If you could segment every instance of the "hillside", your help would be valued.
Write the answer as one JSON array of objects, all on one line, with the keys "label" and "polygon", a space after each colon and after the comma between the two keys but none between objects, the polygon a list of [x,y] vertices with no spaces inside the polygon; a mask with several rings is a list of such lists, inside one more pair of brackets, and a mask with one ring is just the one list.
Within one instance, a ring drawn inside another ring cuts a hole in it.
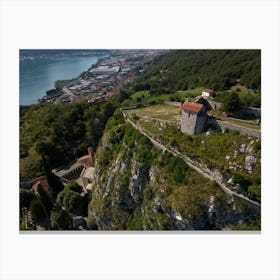
[{"label": "hillside", "polygon": [[91,104],[84,102],[80,102],[68,104],[59,104],[20,106],[20,176],[21,180],[30,180],[42,175],[45,171],[43,166],[42,157],[44,157],[44,164],[48,163],[49,168],[53,168],[59,165],[70,161],[85,154],[88,146],[92,146],[95,150],[97,146],[108,118],[112,115],[114,108],[109,102],[104,100]]},{"label": "hillside", "polygon": [[143,72],[134,82],[126,85],[121,89],[119,100],[123,102],[123,106],[136,106],[156,104],[166,101],[184,101],[186,97],[190,98],[200,95],[203,88],[213,88],[218,94],[217,101],[222,102],[224,101],[228,93],[236,92],[239,96],[242,106],[261,107],[261,50],[178,50],[172,51],[155,59],[149,67],[147,71]]},{"label": "hillside", "polygon": [[[108,99],[100,99],[93,102],[80,101],[63,104],[40,104],[20,107],[20,180],[22,189],[20,195],[20,229],[36,228],[43,220],[43,229],[79,229],[73,222],[82,219],[82,229],[103,230],[224,230],[242,229],[260,230],[261,176],[261,143],[260,139],[261,119],[260,109],[243,107],[247,106],[261,107],[260,80],[260,50],[185,50],[183,51],[171,51],[155,60],[133,81],[124,83],[118,94]],[[215,89],[217,96],[208,100],[216,105],[207,109],[211,120],[227,123],[231,128],[218,129],[213,123],[207,123],[198,135],[187,135],[180,132],[181,116],[181,102],[187,99],[192,102],[197,101],[204,86]],[[82,156],[87,156],[88,147],[92,147],[94,157],[90,156],[93,161],[88,164],[79,162]],[[47,182],[53,190],[51,194],[42,189],[41,180]],[[39,180],[38,193],[33,189],[35,177]],[[36,223],[32,225],[27,223],[28,215],[32,215]],[[58,85],[62,86],[65,81],[59,81]],[[234,125],[240,129],[234,131]],[[245,134],[250,130],[252,134]]]},{"label": "hillside", "polygon": [[[120,111],[116,111],[113,117],[109,120],[96,155],[96,166],[93,187],[92,199],[89,205],[88,218],[88,225],[91,229],[108,230],[159,230],[222,229],[226,228],[231,229],[242,224],[249,230],[256,218],[248,207],[241,202],[233,199],[222,191],[215,183],[208,180],[195,171],[191,169],[180,159],[167,152],[163,152],[153,146],[150,140],[124,121]],[[247,223],[249,219],[251,224]]]},{"label": "hillside", "polygon": [[248,88],[256,90],[260,90],[261,82],[261,75],[260,71],[261,59],[261,54],[260,50],[178,50],[158,58],[150,68],[138,79],[134,85],[135,91],[144,90],[149,90],[157,94],[172,92],[179,90],[193,89],[199,86],[210,87],[217,91],[227,89],[239,82]]}]

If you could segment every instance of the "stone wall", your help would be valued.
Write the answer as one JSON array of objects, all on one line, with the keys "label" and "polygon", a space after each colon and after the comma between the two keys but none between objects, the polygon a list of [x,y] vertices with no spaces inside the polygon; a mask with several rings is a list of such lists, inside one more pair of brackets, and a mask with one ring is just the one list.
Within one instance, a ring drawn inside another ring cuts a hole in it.
[{"label": "stone wall", "polygon": [[207,121],[207,125],[208,124],[215,126],[217,129],[221,130],[227,128],[231,130],[235,130],[240,132],[241,134],[245,134],[256,137],[260,138],[261,136],[261,132],[260,130],[256,130],[233,124],[232,124],[228,122],[217,120],[216,118],[212,117],[208,117]]},{"label": "stone wall", "polygon": [[248,117],[261,118],[261,109],[259,108],[252,107],[248,107],[242,106],[244,107],[241,107],[237,114],[237,116],[244,117],[242,116]]},{"label": "stone wall", "polygon": [[222,127],[223,129],[227,128],[231,130],[236,130],[240,132],[241,134],[245,134],[256,137],[260,138],[261,136],[261,132],[260,130],[256,130],[248,128],[241,126],[236,125],[226,122],[221,121],[217,121],[221,128]]},{"label": "stone wall", "polygon": [[240,122],[254,125],[259,124],[261,123],[257,120],[258,121],[254,120],[247,120],[235,118],[229,117],[227,117],[227,120],[237,121]]},{"label": "stone wall", "polygon": [[174,106],[181,107],[182,103],[180,102],[179,102],[165,101],[164,104],[173,105]]},{"label": "stone wall", "polygon": [[[242,116],[247,117],[261,118],[261,109],[259,108],[252,107],[242,106],[239,110],[235,115],[242,117]],[[210,104],[213,109],[220,109],[222,105],[222,103],[213,101],[214,100],[208,99],[207,100],[209,104]]]}]

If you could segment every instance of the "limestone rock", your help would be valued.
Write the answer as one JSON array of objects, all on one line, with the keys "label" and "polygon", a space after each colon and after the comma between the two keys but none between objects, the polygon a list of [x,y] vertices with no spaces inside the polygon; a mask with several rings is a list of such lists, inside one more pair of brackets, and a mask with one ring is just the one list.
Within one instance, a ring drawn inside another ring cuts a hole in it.
[{"label": "limestone rock", "polygon": [[256,162],[256,157],[252,155],[249,155],[245,157],[245,167],[244,165],[245,170],[249,171],[248,172],[248,173],[252,173],[254,171]]},{"label": "limestone rock", "polygon": [[246,144],[243,143],[240,147],[239,151],[242,153],[245,153],[246,148]]},{"label": "limestone rock", "polygon": [[245,153],[252,153],[253,151],[253,145],[255,141],[253,139],[247,146],[245,150]]},{"label": "limestone rock", "polygon": [[229,184],[233,186],[235,185],[235,183],[232,177],[226,182]]},{"label": "limestone rock", "polygon": [[162,213],[164,212],[162,208],[161,201],[161,199],[157,196],[155,199],[154,204],[152,206],[152,210],[156,213]]}]

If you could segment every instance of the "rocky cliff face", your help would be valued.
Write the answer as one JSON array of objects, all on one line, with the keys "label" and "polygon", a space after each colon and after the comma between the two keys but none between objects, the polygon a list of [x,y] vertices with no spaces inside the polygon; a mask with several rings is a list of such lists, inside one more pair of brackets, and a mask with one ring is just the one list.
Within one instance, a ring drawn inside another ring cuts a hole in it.
[{"label": "rocky cliff face", "polygon": [[148,139],[123,120],[121,113],[117,111],[107,125],[96,155],[93,191],[88,213],[88,224],[91,229],[110,230],[199,230],[231,228],[255,218],[247,206],[223,193],[216,184],[202,177],[197,173],[186,166],[184,162],[168,153],[156,149]]}]

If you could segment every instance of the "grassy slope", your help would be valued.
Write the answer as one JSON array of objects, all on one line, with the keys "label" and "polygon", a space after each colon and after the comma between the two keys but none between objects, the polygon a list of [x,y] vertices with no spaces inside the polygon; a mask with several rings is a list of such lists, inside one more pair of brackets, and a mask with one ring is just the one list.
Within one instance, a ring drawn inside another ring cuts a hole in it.
[{"label": "grassy slope", "polygon": [[157,118],[165,120],[174,121],[179,121],[180,119],[180,107],[173,106],[173,105],[164,104],[160,104],[158,105],[130,110],[127,111],[127,113],[137,114],[139,116],[153,118]]},{"label": "grassy slope", "polygon": [[[99,229],[116,229],[145,230],[173,229],[177,227],[172,213],[178,213],[192,225],[199,228],[198,221],[202,221],[203,229],[209,229],[215,227],[206,223],[210,197],[215,197],[215,208],[219,216],[216,226],[217,229],[225,226],[232,227],[231,223],[225,222],[225,216],[229,214],[236,218],[243,213],[250,213],[246,206],[236,201],[237,212],[231,212],[233,205],[229,202],[229,197],[212,182],[206,179],[190,168],[181,160],[166,152],[164,153],[151,145],[150,141],[131,126],[124,123],[123,119],[116,120],[117,112],[114,117],[110,119],[102,139],[102,143],[99,147],[96,156],[96,175],[94,185],[93,198],[90,204],[90,223],[98,222]],[[146,179],[146,184],[142,193],[132,198],[129,189],[135,184],[133,179],[140,170],[149,175]],[[162,211],[154,211],[153,206],[156,200],[161,200]],[[117,205],[123,205],[122,202],[129,206],[133,206],[129,211]],[[110,190],[106,192],[106,187],[110,185]],[[245,224],[243,229],[247,229]]]},{"label": "grassy slope", "polygon": [[[250,185],[260,185],[260,176],[261,164],[259,158],[256,164],[256,168],[253,174],[249,174],[243,169],[246,155],[246,153],[241,153],[239,150],[242,144],[248,146],[251,141],[255,141],[256,146],[258,139],[239,134],[233,131],[224,134],[212,132],[209,136],[203,134],[192,136],[183,134],[175,128],[171,126],[162,127],[157,122],[141,119],[137,121],[148,133],[167,145],[172,147],[176,147],[178,150],[192,158],[200,160],[209,167],[213,167],[230,177],[234,177],[238,176],[242,178],[242,184],[246,195],[247,189]],[[260,151],[255,150],[254,152],[260,159]],[[235,171],[231,170],[231,166],[236,166],[237,170]],[[230,160],[226,160],[226,156],[230,156]]]}]

